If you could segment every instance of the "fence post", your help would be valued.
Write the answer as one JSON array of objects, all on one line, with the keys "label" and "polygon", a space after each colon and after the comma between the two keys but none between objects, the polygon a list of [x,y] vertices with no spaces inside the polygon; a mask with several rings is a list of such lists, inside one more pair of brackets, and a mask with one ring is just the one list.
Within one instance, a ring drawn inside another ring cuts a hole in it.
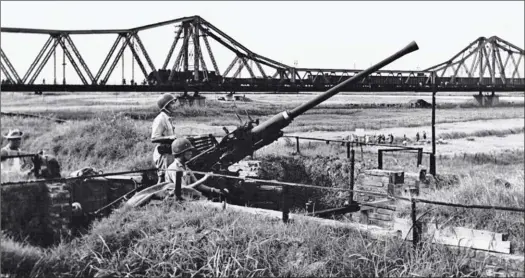
[{"label": "fence post", "polygon": [[378,169],[382,169],[383,167],[383,152],[382,150],[378,150]]},{"label": "fence post", "polygon": [[422,164],[423,154],[423,148],[418,148],[417,164],[417,168],[418,167]]},{"label": "fence post", "polygon": [[176,172],[175,183],[175,192],[176,200],[180,201],[181,199],[182,201],[182,196],[181,189],[182,177],[183,173],[182,171],[178,171]]},{"label": "fence post", "polygon": [[436,163],[435,154],[431,153],[430,156],[430,174],[434,176],[436,175]]},{"label": "fence post", "polygon": [[300,153],[299,142],[299,137],[296,137],[296,151],[298,155]]},{"label": "fence post", "polygon": [[306,209],[307,213],[309,213],[313,212],[313,201],[309,200],[306,204]]},{"label": "fence post", "polygon": [[288,191],[289,189],[287,185],[282,185],[282,191],[281,195],[282,203],[282,219],[284,223],[287,223],[289,219],[289,212],[288,195]]},{"label": "fence post", "polygon": [[355,160],[355,152],[353,148],[351,151],[350,149],[350,186],[349,203],[351,205],[353,204],[354,194],[353,189],[354,191],[354,178]]},{"label": "fence post", "polygon": [[412,237],[413,245],[414,249],[417,249],[418,246],[420,241],[420,227],[418,223],[417,224],[416,213],[416,202],[413,198],[411,201],[411,208],[412,228]]},{"label": "fence post", "polygon": [[349,159],[351,158],[350,153],[350,143],[348,142],[347,141],[346,146],[347,158]]},{"label": "fence post", "polygon": [[437,82],[436,73],[432,71],[431,75],[432,97],[432,104],[431,125],[432,147],[432,153],[430,157],[430,174],[434,176],[436,175],[436,163],[435,159],[436,151],[436,138],[435,129],[436,107],[436,102],[437,86]]},{"label": "fence post", "polygon": [[41,163],[41,161],[38,153],[33,156],[32,162],[33,160],[33,169],[34,173],[33,173],[36,178],[40,178]]}]

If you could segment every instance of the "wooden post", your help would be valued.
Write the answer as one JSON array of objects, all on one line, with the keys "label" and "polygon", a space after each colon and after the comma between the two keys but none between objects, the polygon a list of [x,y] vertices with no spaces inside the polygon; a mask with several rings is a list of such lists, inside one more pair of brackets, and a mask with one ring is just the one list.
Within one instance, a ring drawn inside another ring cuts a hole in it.
[{"label": "wooden post", "polygon": [[435,126],[436,108],[436,100],[437,86],[436,73],[432,71],[431,75],[432,89],[432,108],[431,125],[432,131],[431,129],[432,143],[432,153],[430,157],[430,174],[434,176],[436,175],[436,165],[435,161],[436,149]]},{"label": "wooden post", "polygon": [[283,185],[282,188],[281,199],[282,197],[282,219],[284,223],[287,223],[289,219],[289,213],[288,194],[288,187],[287,185]]},{"label": "wooden post", "polygon": [[412,228],[412,236],[413,246],[415,250],[418,247],[420,239],[419,237],[420,235],[419,226],[417,222],[416,215],[416,201],[412,199],[411,202],[411,208]]},{"label": "wooden post", "polygon": [[306,209],[307,213],[312,213],[313,211],[313,203],[310,199],[306,204]]},{"label": "wooden post", "polygon": [[422,164],[423,152],[423,148],[418,148],[417,161],[417,167],[418,167]]},{"label": "wooden post", "polygon": [[383,169],[383,152],[382,150],[378,150],[378,169]]},{"label": "wooden post", "polygon": [[355,159],[355,152],[353,148],[350,152],[350,186],[349,203],[350,205],[353,204],[354,194],[353,189],[354,191],[354,177]]},{"label": "wooden post", "polygon": [[300,153],[299,142],[299,137],[296,137],[296,151],[298,155]]},{"label": "wooden post", "polygon": [[182,196],[181,188],[182,178],[183,172],[182,171],[178,171],[176,172],[175,185],[175,193],[177,201],[182,200]]},{"label": "wooden post", "polygon": [[33,173],[36,178],[40,178],[41,163],[41,161],[39,157],[39,154],[35,154],[32,160],[34,165],[33,166]]},{"label": "wooden post", "polygon": [[346,146],[347,158],[350,159],[351,159],[350,152],[350,143],[348,142],[347,141]]}]

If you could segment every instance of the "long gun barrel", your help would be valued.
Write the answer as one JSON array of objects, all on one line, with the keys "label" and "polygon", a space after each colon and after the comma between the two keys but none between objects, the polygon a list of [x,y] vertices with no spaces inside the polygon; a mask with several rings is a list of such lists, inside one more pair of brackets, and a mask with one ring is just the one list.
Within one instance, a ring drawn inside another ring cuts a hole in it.
[{"label": "long gun barrel", "polygon": [[289,111],[285,111],[276,115],[260,124],[256,121],[250,121],[244,125],[229,133],[224,137],[218,145],[198,155],[188,162],[191,169],[203,171],[207,171],[218,168],[223,169],[228,166],[241,160],[255,151],[273,142],[283,135],[282,129],[289,125],[293,119],[311,109],[340,92],[340,89],[344,86],[358,82],[372,73],[378,70],[409,53],[419,49],[418,45],[413,41],[401,50],[380,62],[331,88],[327,91],[307,102]]},{"label": "long gun barrel", "polygon": [[309,101],[295,108],[289,112],[286,111],[273,117],[260,125],[253,128],[252,133],[258,134],[262,132],[271,126],[277,124],[281,126],[281,129],[288,125],[294,118],[302,114],[316,106],[335,95],[339,93],[341,88],[349,84],[352,84],[358,82],[372,73],[380,69],[407,54],[420,49],[414,40],[405,47],[396,53],[380,62],[344,81],[333,87],[324,93]]}]

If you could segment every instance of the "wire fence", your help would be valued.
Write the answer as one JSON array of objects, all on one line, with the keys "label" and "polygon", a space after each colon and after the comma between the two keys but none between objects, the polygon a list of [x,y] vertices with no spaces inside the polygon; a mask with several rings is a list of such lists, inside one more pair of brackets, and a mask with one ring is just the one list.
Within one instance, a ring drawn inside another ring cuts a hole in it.
[{"label": "wire fence", "polygon": [[[437,201],[429,200],[416,197],[408,198],[394,195],[346,188],[328,187],[298,183],[278,181],[276,180],[266,180],[248,177],[230,176],[231,175],[218,174],[211,172],[205,172],[190,170],[185,171],[179,170],[165,169],[165,171],[185,172],[203,175],[207,175],[211,177],[219,177],[250,182],[256,182],[278,186],[300,187],[305,188],[317,189],[335,191],[345,191],[355,193],[359,193],[388,198],[394,200],[398,200],[410,202],[414,201],[416,202],[447,206],[464,208],[479,209],[491,209],[503,211],[520,212],[525,213],[525,208],[521,208],[486,205],[469,205]],[[65,182],[73,180],[79,180],[88,178],[103,177],[140,173],[155,172],[159,170],[156,168],[151,168],[149,169],[142,169],[130,171],[126,171],[105,173],[84,176],[47,179],[37,179],[20,181],[6,182],[1,183],[2,186],[11,185],[18,185],[34,183],[49,182]]]},{"label": "wire fence", "polygon": [[[282,201],[281,209],[283,214],[282,218],[284,222],[288,222],[289,218],[289,207],[288,196],[290,187],[308,188],[313,189],[335,191],[345,191],[350,193],[350,204],[354,203],[352,194],[356,193],[387,198],[389,200],[411,202],[411,208],[414,247],[420,239],[421,229],[416,228],[420,226],[417,218],[416,220],[416,203],[422,203],[443,206],[471,209],[480,209],[525,213],[525,208],[510,207],[489,205],[463,204],[431,200],[425,199],[410,195],[410,197],[396,196],[393,192],[388,194],[354,189],[354,175],[355,153],[352,146],[365,145],[378,145],[382,146],[385,144],[380,144],[356,142],[352,142],[345,140],[330,140],[318,138],[292,136],[297,140],[302,139],[341,143],[347,147],[347,156],[350,160],[351,170],[351,179],[349,188],[328,187],[298,183],[273,180],[266,180],[248,177],[233,176],[208,172],[189,170],[185,171],[168,169],[165,171],[176,171],[175,193],[176,199],[182,199],[181,190],[182,186],[181,179],[183,172],[205,175],[212,177],[217,177],[267,184],[281,187]],[[96,174],[85,176],[70,177],[47,179],[38,179],[0,183],[2,186],[11,185],[19,185],[33,183],[66,182],[72,180],[86,179],[90,178],[153,172],[159,171],[157,168]],[[418,150],[419,155],[423,152],[418,148],[401,146],[385,145],[409,151]]]}]

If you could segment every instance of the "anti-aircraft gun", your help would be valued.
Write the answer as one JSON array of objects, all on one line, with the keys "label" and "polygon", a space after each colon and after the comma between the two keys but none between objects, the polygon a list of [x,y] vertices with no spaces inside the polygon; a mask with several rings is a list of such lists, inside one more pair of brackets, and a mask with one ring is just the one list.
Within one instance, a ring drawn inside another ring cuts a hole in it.
[{"label": "anti-aircraft gun", "polygon": [[[279,113],[260,124],[258,119],[254,120],[248,115],[249,119],[234,130],[230,132],[224,127],[226,135],[218,142],[213,135],[194,138],[187,138],[192,142],[196,148],[196,154],[191,160],[187,162],[187,166],[194,171],[207,172],[212,172],[218,174],[232,176],[240,176],[239,171],[234,172],[227,169],[234,164],[239,162],[248,156],[252,156],[254,152],[272,143],[284,135],[282,130],[287,126],[297,117],[301,115],[335,95],[339,93],[342,87],[359,82],[371,74],[405,55],[410,53],[419,49],[418,45],[413,41],[402,49],[389,57],[333,87],[309,101],[291,110]],[[233,180],[220,177],[212,177],[207,185],[222,189],[227,187],[230,192],[228,198],[228,202],[235,204],[245,205],[250,195],[246,192],[248,185],[231,184]]]},{"label": "anti-aircraft gun", "polygon": [[229,166],[240,161],[246,157],[252,155],[257,150],[272,143],[283,135],[282,129],[289,125],[295,118],[301,115],[335,95],[339,93],[341,88],[350,84],[357,83],[372,73],[378,70],[409,53],[419,49],[415,41],[410,44],[391,56],[363,71],[331,88],[313,99],[289,111],[282,112],[259,124],[259,120],[252,120],[251,118],[245,123],[230,133],[224,128],[227,133],[217,144],[201,152],[191,159],[187,164],[190,169],[198,171],[207,172],[211,171],[217,173],[235,175],[227,169]]}]

